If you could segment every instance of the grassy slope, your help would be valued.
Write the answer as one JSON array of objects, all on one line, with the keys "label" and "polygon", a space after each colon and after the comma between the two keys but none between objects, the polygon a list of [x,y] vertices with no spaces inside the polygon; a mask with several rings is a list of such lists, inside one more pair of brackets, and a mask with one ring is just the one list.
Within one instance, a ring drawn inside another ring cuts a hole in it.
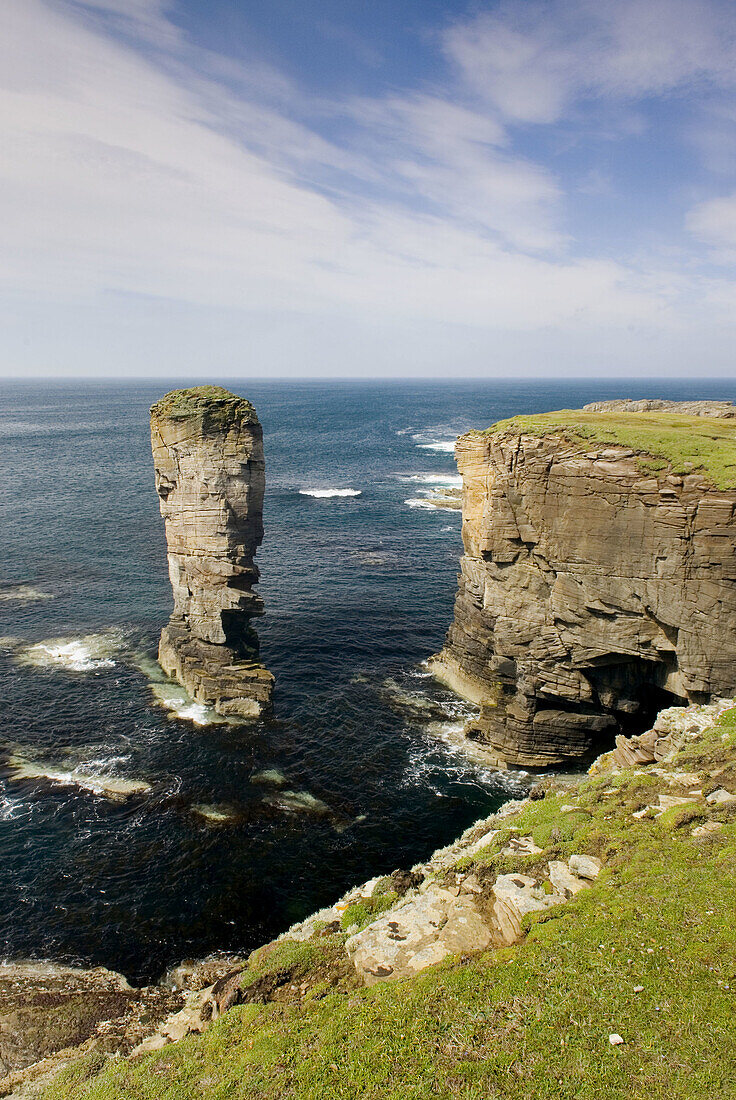
[{"label": "grassy slope", "polygon": [[[514,948],[449,961],[408,981],[357,989],[351,968],[346,968],[339,933],[302,945],[287,942],[255,954],[247,982],[291,968],[291,983],[311,974],[316,980],[302,1002],[243,1005],[231,1010],[198,1039],[192,1038],[136,1061],[111,1064],[97,1077],[98,1062],[80,1062],[44,1093],[47,1099],[225,1100],[233,1097],[305,1100],[360,1097],[399,1100],[411,1097],[522,1100],[675,1100],[733,1096],[736,968],[736,804],[713,811],[703,804],[677,808],[656,819],[633,820],[631,813],[655,799],[664,782],[650,773],[627,772],[584,781],[576,796],[577,812],[562,813],[557,795],[527,805],[477,858],[501,871],[510,869],[498,852],[512,824],[545,847],[544,857],[526,857],[529,865],[581,850],[601,855],[606,865],[595,886],[535,921],[526,940]],[[736,709],[678,758],[677,767],[704,772],[703,790],[736,786]],[[692,823],[710,815],[728,823],[720,832],[695,840]],[[607,1038],[614,1031],[624,1036],[625,1045],[612,1047]],[[716,779],[707,773],[726,768]]]},{"label": "grassy slope", "polygon": [[[674,473],[681,474],[700,470],[720,489],[736,488],[736,420],[699,417],[657,412],[631,413],[595,413],[582,410],[562,410],[538,415],[518,416],[493,424],[487,432],[509,432],[535,435],[560,434],[574,442],[578,441],[620,445],[661,460],[660,469],[668,465]],[[642,462],[646,472],[657,471],[658,463]]]}]

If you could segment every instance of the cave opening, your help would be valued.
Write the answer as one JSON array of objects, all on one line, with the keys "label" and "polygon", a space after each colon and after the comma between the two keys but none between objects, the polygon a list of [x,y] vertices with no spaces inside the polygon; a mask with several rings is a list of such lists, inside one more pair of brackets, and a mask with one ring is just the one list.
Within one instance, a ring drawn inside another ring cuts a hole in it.
[{"label": "cave opening", "polygon": [[[672,690],[672,684],[677,682],[677,661],[657,661],[638,658],[628,658],[623,661],[597,665],[586,670],[585,674],[594,690],[602,711],[611,714],[617,721],[620,733],[627,737],[639,735],[652,727],[660,711],[668,707],[688,705],[688,698]],[[613,744],[613,735],[606,734],[604,740]],[[607,751],[604,744],[599,751]]]}]

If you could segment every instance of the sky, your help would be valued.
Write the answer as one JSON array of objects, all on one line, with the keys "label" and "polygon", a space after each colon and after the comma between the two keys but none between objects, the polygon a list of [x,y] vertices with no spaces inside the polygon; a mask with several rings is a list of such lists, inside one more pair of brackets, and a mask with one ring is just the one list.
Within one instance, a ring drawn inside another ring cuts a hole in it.
[{"label": "sky", "polygon": [[735,377],[736,353],[736,4],[731,0],[240,0],[1,0],[0,13],[0,376],[7,377],[193,378],[362,377],[472,378]]}]

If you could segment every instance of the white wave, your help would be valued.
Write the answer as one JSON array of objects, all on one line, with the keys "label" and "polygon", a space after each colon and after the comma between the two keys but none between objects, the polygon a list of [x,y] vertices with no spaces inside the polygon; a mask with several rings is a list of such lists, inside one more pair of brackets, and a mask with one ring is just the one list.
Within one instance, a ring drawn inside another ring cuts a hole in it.
[{"label": "white wave", "polygon": [[424,498],[410,498],[405,500],[404,502],[408,507],[417,508],[434,511],[437,511],[437,509],[430,499]]},{"label": "white wave", "polygon": [[334,489],[327,489],[309,490],[305,489],[299,490],[299,494],[315,498],[353,497],[361,496],[362,491],[349,488],[336,488]]},{"label": "white wave", "polygon": [[427,443],[417,443],[418,448],[421,449],[444,453],[453,454],[455,449],[455,440],[450,441],[438,441]]},{"label": "white wave", "polygon": [[13,819],[21,804],[4,794],[0,794],[0,821],[8,821]]},{"label": "white wave", "polygon": [[458,475],[426,473],[407,475],[402,476],[400,480],[415,482],[442,487],[460,489],[462,488],[462,476]]},{"label": "white wave", "polygon": [[211,707],[193,700],[184,689],[171,682],[152,682],[150,686],[154,696],[159,704],[169,711],[172,716],[184,720],[189,721],[199,726],[227,723],[228,719],[220,715]]},{"label": "white wave", "polygon": [[86,672],[115,667],[116,661],[112,658],[122,644],[119,635],[109,634],[90,635],[72,639],[51,639],[25,647],[18,653],[18,658],[22,663],[42,668],[58,668],[76,672]]},{"label": "white wave", "polygon": [[64,786],[74,786],[114,801],[122,801],[135,794],[142,794],[151,791],[151,784],[141,779],[127,779],[90,771],[90,762],[83,762],[71,769],[36,761],[27,760],[19,756],[10,756],[7,763],[12,772],[9,777],[11,781],[31,780],[41,780]]},{"label": "white wave", "polygon": [[13,602],[32,602],[41,600],[54,599],[53,594],[48,593],[29,585],[22,584],[17,586],[0,589],[0,601]]}]

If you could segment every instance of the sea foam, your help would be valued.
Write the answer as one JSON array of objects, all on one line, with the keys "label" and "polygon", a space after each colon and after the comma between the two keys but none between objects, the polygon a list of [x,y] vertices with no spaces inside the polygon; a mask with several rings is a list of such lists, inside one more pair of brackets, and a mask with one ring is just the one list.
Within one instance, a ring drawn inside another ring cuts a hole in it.
[{"label": "sea foam", "polygon": [[401,480],[405,481],[418,482],[423,484],[449,488],[462,488],[462,478],[460,475],[429,473],[419,473],[415,474],[402,476]]},{"label": "sea foam", "polygon": [[25,664],[41,668],[62,669],[73,672],[86,672],[115,667],[116,663],[112,656],[120,646],[120,638],[112,634],[87,635],[73,639],[51,639],[22,648],[18,654],[18,660]]},{"label": "sea foam", "polygon": [[132,795],[148,793],[151,789],[150,783],[139,779],[127,779],[90,771],[88,764],[81,763],[70,769],[55,765],[27,759],[16,755],[8,757],[9,777],[12,781],[45,781],[56,785],[76,787],[115,801],[123,801]]},{"label": "sea foam", "polygon": [[316,498],[356,497],[361,495],[363,491],[350,488],[335,488],[333,489],[317,489],[313,490],[303,489],[298,491],[300,495]]},{"label": "sea foam", "polygon": [[54,598],[53,594],[45,592],[32,586],[24,584],[14,586],[0,589],[0,601],[7,602],[23,602],[21,603],[40,601]]},{"label": "sea foam", "polygon": [[455,440],[450,441],[436,441],[428,443],[417,443],[418,449],[429,450],[444,453],[453,454],[455,449]]}]

